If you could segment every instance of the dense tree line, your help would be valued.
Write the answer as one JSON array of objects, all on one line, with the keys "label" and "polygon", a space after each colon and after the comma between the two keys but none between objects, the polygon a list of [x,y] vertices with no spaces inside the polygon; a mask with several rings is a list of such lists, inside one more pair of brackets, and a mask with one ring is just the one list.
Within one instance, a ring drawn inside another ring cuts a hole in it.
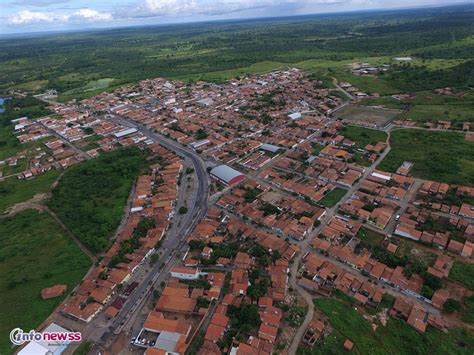
[{"label": "dense tree line", "polygon": [[[56,188],[52,192],[52,197],[48,205],[82,242],[90,250],[95,253],[103,251],[108,244],[110,239],[120,222],[124,207],[133,183],[145,165],[144,153],[136,148],[125,148],[106,153],[96,159],[84,162],[68,169],[64,174]],[[136,232],[138,238],[143,234],[141,229],[150,227],[148,223],[144,223]],[[134,245],[127,245],[123,248],[129,250]]]}]

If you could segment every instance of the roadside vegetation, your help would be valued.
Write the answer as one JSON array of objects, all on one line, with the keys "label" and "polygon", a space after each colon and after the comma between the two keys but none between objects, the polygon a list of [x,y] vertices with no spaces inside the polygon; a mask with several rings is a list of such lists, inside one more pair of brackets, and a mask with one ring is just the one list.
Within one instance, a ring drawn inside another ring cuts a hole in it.
[{"label": "roadside vegetation", "polygon": [[99,253],[109,244],[109,240],[120,223],[126,202],[134,182],[145,165],[145,153],[136,148],[125,148],[106,153],[97,158],[69,168],[64,174],[56,188],[52,192],[52,198],[47,204],[58,216],[72,232],[92,253]]},{"label": "roadside vegetation", "polygon": [[[85,274],[90,266],[90,261],[47,213],[30,210],[26,210],[12,217],[0,220],[0,285],[1,302],[0,307],[0,354],[12,354],[11,344],[8,337],[9,332],[16,326],[28,331],[38,326],[55,308],[66,296]],[[42,289],[58,284],[68,284],[68,289],[64,295],[53,299],[41,300],[40,293]]]},{"label": "roadside vegetation", "polygon": [[415,177],[453,184],[465,184],[474,185],[474,142],[467,142],[463,134],[452,132],[437,132],[414,129],[398,129],[392,131],[390,140],[391,150],[384,160],[379,164],[378,169],[389,172],[395,172],[400,165],[405,161],[412,161],[414,164],[410,172]]}]

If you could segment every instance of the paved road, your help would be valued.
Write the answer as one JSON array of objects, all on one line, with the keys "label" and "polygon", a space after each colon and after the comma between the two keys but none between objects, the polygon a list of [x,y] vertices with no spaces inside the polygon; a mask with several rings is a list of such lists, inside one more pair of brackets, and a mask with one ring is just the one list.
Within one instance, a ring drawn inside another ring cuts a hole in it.
[{"label": "paved road", "polygon": [[[337,79],[333,77],[332,79],[333,84],[336,88],[347,96],[350,100],[354,100],[355,98],[347,91],[341,87],[338,83]],[[332,112],[334,112],[333,110]]]},{"label": "paved road", "polygon": [[[326,214],[321,221],[321,225],[314,230],[306,239],[299,243],[297,243],[301,249],[299,256],[294,262],[292,266],[290,281],[291,286],[295,289],[306,302],[308,306],[308,312],[302,324],[298,329],[294,337],[291,345],[289,349],[289,354],[295,354],[297,350],[306,329],[313,317],[314,311],[313,298],[301,287],[297,283],[296,276],[299,266],[299,261],[301,260],[301,256],[306,254],[306,252],[310,251],[310,243],[336,214],[339,206],[345,203],[359,188],[362,182],[373,173],[379,163],[384,159],[391,149],[389,143],[390,133],[387,138],[387,148],[371,166],[366,169],[361,179],[352,186],[338,203],[333,207],[327,209]],[[332,258],[330,262],[334,262]]]},{"label": "paved road", "polygon": [[60,140],[65,144],[67,145],[77,152],[78,154],[79,155],[85,159],[91,159],[92,157],[88,154],[76,146],[70,141],[66,138],[54,130],[48,127],[42,123],[36,120],[34,121],[45,129],[51,134],[58,138]]},{"label": "paved road", "polygon": [[[151,296],[155,285],[166,279],[172,266],[177,260],[182,252],[186,250],[186,236],[193,230],[196,225],[207,213],[207,203],[209,191],[209,179],[206,170],[206,166],[202,159],[193,151],[184,148],[179,144],[151,131],[144,126],[120,116],[113,115],[110,119],[127,127],[135,127],[145,136],[190,161],[193,167],[196,178],[197,189],[195,194],[191,201],[188,201],[188,213],[182,216],[178,221],[175,216],[174,225],[174,231],[169,231],[160,250],[161,255],[160,260],[164,260],[164,266],[163,262],[159,262],[153,266],[141,280],[139,285],[122,309],[109,328],[110,332],[103,337],[98,342],[98,347],[109,344],[125,327],[130,330],[130,326],[141,312],[142,309]],[[187,183],[182,183],[184,189]]]}]

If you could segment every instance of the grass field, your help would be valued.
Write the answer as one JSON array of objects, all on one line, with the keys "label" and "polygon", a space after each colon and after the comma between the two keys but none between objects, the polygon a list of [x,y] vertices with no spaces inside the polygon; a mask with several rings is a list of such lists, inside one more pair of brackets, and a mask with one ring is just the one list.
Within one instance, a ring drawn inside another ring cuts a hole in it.
[{"label": "grass field", "polygon": [[53,170],[38,176],[31,180],[20,180],[15,177],[12,177],[0,182],[0,213],[10,206],[15,204],[21,202],[31,199],[35,194],[48,192],[51,190],[51,186],[61,173],[55,170]]},{"label": "grass field", "polygon": [[28,160],[24,158],[17,160],[17,164],[13,166],[5,165],[1,167],[0,166],[0,170],[3,174],[3,178],[8,177],[8,176],[23,172],[23,171],[27,170],[28,166]]},{"label": "grass field", "polygon": [[193,75],[187,75],[177,78],[187,81],[194,81],[203,80],[207,81],[220,82],[241,76],[252,74],[260,74],[273,71],[279,69],[286,68],[288,64],[270,61],[262,61],[264,62],[259,62],[246,67],[232,69],[205,73]]},{"label": "grass field", "polygon": [[453,265],[450,271],[449,278],[462,283],[469,287],[470,289],[474,291],[474,264],[470,264],[464,263],[458,261],[454,261]]},{"label": "grass field", "polygon": [[66,295],[56,298],[44,301],[40,297],[40,289],[58,284],[67,284],[69,292],[86,272],[90,265],[89,260],[71,240],[63,234],[62,230],[48,214],[28,210],[8,219],[0,220],[0,284],[1,301],[0,306],[0,354],[8,354],[12,352],[8,335],[12,328],[19,327],[28,331],[38,326],[54,309]]},{"label": "grass field", "polygon": [[[434,354],[471,354],[474,350],[474,337],[465,330],[459,329],[453,329],[447,334],[431,328],[424,334],[420,334],[404,322],[393,318],[389,320],[386,326],[381,325],[374,331],[369,323],[352,307],[347,303],[341,300],[332,298],[321,298],[314,300],[315,306],[325,314],[334,330],[322,343],[317,345],[311,350],[299,348],[298,354],[348,354],[343,348],[343,344],[346,339],[350,339],[354,344],[353,352],[359,354]],[[465,346],[460,346],[461,341]]]},{"label": "grass field", "polygon": [[425,104],[419,104],[415,106],[407,112],[403,113],[399,118],[407,118],[419,122],[435,121],[442,120],[457,121],[462,122],[467,121],[474,122],[474,107],[471,103],[456,105],[435,105],[427,103]]},{"label": "grass field", "polygon": [[384,239],[386,239],[384,235],[368,229],[362,228],[361,227],[357,234],[357,237],[366,244],[372,247],[381,246]]},{"label": "grass field", "polygon": [[[38,153],[32,150],[41,147],[46,151],[49,149],[43,144],[52,137],[46,137],[37,141],[21,144],[13,133],[13,127],[9,125],[8,126],[0,125],[0,161],[13,156],[19,153],[24,152],[28,153],[26,155],[34,156]],[[21,160],[18,160],[18,166],[9,167],[8,164],[0,165],[0,169],[3,173],[3,177],[26,170],[27,166],[26,158]]]},{"label": "grass field", "polygon": [[385,142],[387,138],[387,134],[383,131],[377,130],[361,127],[351,125],[347,125],[341,130],[341,134],[350,139],[354,141],[357,148],[364,148],[368,144],[374,145],[379,142]]},{"label": "grass field", "polygon": [[464,97],[450,96],[443,96],[434,94],[430,92],[420,92],[413,98],[400,101],[392,98],[384,98],[370,99],[362,101],[359,105],[369,106],[382,105],[388,108],[397,109],[407,108],[407,110],[401,114],[399,118],[415,120],[420,126],[423,122],[429,121],[448,120],[453,121],[456,128],[461,129],[461,122],[468,121],[474,122],[474,98],[471,92]]},{"label": "grass field", "polygon": [[349,82],[354,86],[363,91],[369,93],[377,93],[382,96],[394,94],[399,92],[401,90],[391,84],[390,81],[382,77],[362,76],[354,75],[350,73],[349,69],[344,70],[336,73],[335,75],[339,81],[345,81]]},{"label": "grass field", "polygon": [[67,169],[52,193],[52,198],[48,201],[48,205],[82,242],[88,248],[95,253],[102,251],[109,243],[109,239],[120,223],[124,208],[134,182],[145,163],[145,154],[135,147],[116,150],[102,155],[95,159],[87,161]]},{"label": "grass field", "polygon": [[347,192],[347,190],[345,189],[336,187],[324,196],[318,203],[319,204],[326,207],[332,207],[336,205],[342,198]]},{"label": "grass field", "polygon": [[463,134],[459,134],[454,132],[437,132],[414,129],[399,129],[392,131],[390,140],[391,146],[391,151],[383,161],[379,164],[378,169],[390,172],[395,172],[402,163],[407,160],[414,163],[410,173],[416,177],[442,182],[474,185],[474,143],[466,141]]},{"label": "grass field", "polygon": [[474,323],[474,296],[471,296],[464,299],[464,301],[465,309],[463,310],[461,318],[464,322],[472,324]]},{"label": "grass field", "polygon": [[14,87],[15,89],[19,89],[27,91],[34,93],[40,92],[42,90],[47,86],[48,82],[48,80],[34,80],[32,81],[26,82],[21,84]]}]

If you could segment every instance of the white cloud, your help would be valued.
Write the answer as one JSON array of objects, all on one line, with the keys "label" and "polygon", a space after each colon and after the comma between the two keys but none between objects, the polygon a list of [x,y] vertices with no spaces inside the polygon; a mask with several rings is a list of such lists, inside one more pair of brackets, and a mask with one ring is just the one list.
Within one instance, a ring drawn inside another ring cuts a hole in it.
[{"label": "white cloud", "polygon": [[[295,8],[303,9],[309,6],[313,7],[318,6],[331,5],[344,3],[346,4],[361,0],[139,0],[135,9],[127,9],[124,11],[120,11],[120,17],[177,17],[203,15],[211,16],[245,12],[257,9],[264,11],[269,10]],[[286,15],[284,12],[279,15]]]},{"label": "white cloud", "polygon": [[83,8],[70,13],[58,12],[47,12],[24,10],[20,11],[8,18],[8,22],[13,25],[23,25],[47,23],[57,23],[61,24],[72,23],[95,22],[104,21],[109,21],[113,19],[112,14],[107,12],[100,12],[87,8]]},{"label": "white cloud", "polygon": [[15,0],[10,2],[10,5],[17,6],[25,6],[42,7],[51,5],[64,4],[71,2],[71,0]]},{"label": "white cloud", "polygon": [[55,16],[49,13],[36,11],[23,10],[10,17],[9,20],[10,23],[16,25],[28,24],[37,23],[47,23],[55,21]]},{"label": "white cloud", "polygon": [[98,11],[87,8],[83,8],[73,13],[70,17],[70,19],[84,19],[90,21],[108,21],[113,19],[113,17],[111,13],[105,12],[98,12]]}]

